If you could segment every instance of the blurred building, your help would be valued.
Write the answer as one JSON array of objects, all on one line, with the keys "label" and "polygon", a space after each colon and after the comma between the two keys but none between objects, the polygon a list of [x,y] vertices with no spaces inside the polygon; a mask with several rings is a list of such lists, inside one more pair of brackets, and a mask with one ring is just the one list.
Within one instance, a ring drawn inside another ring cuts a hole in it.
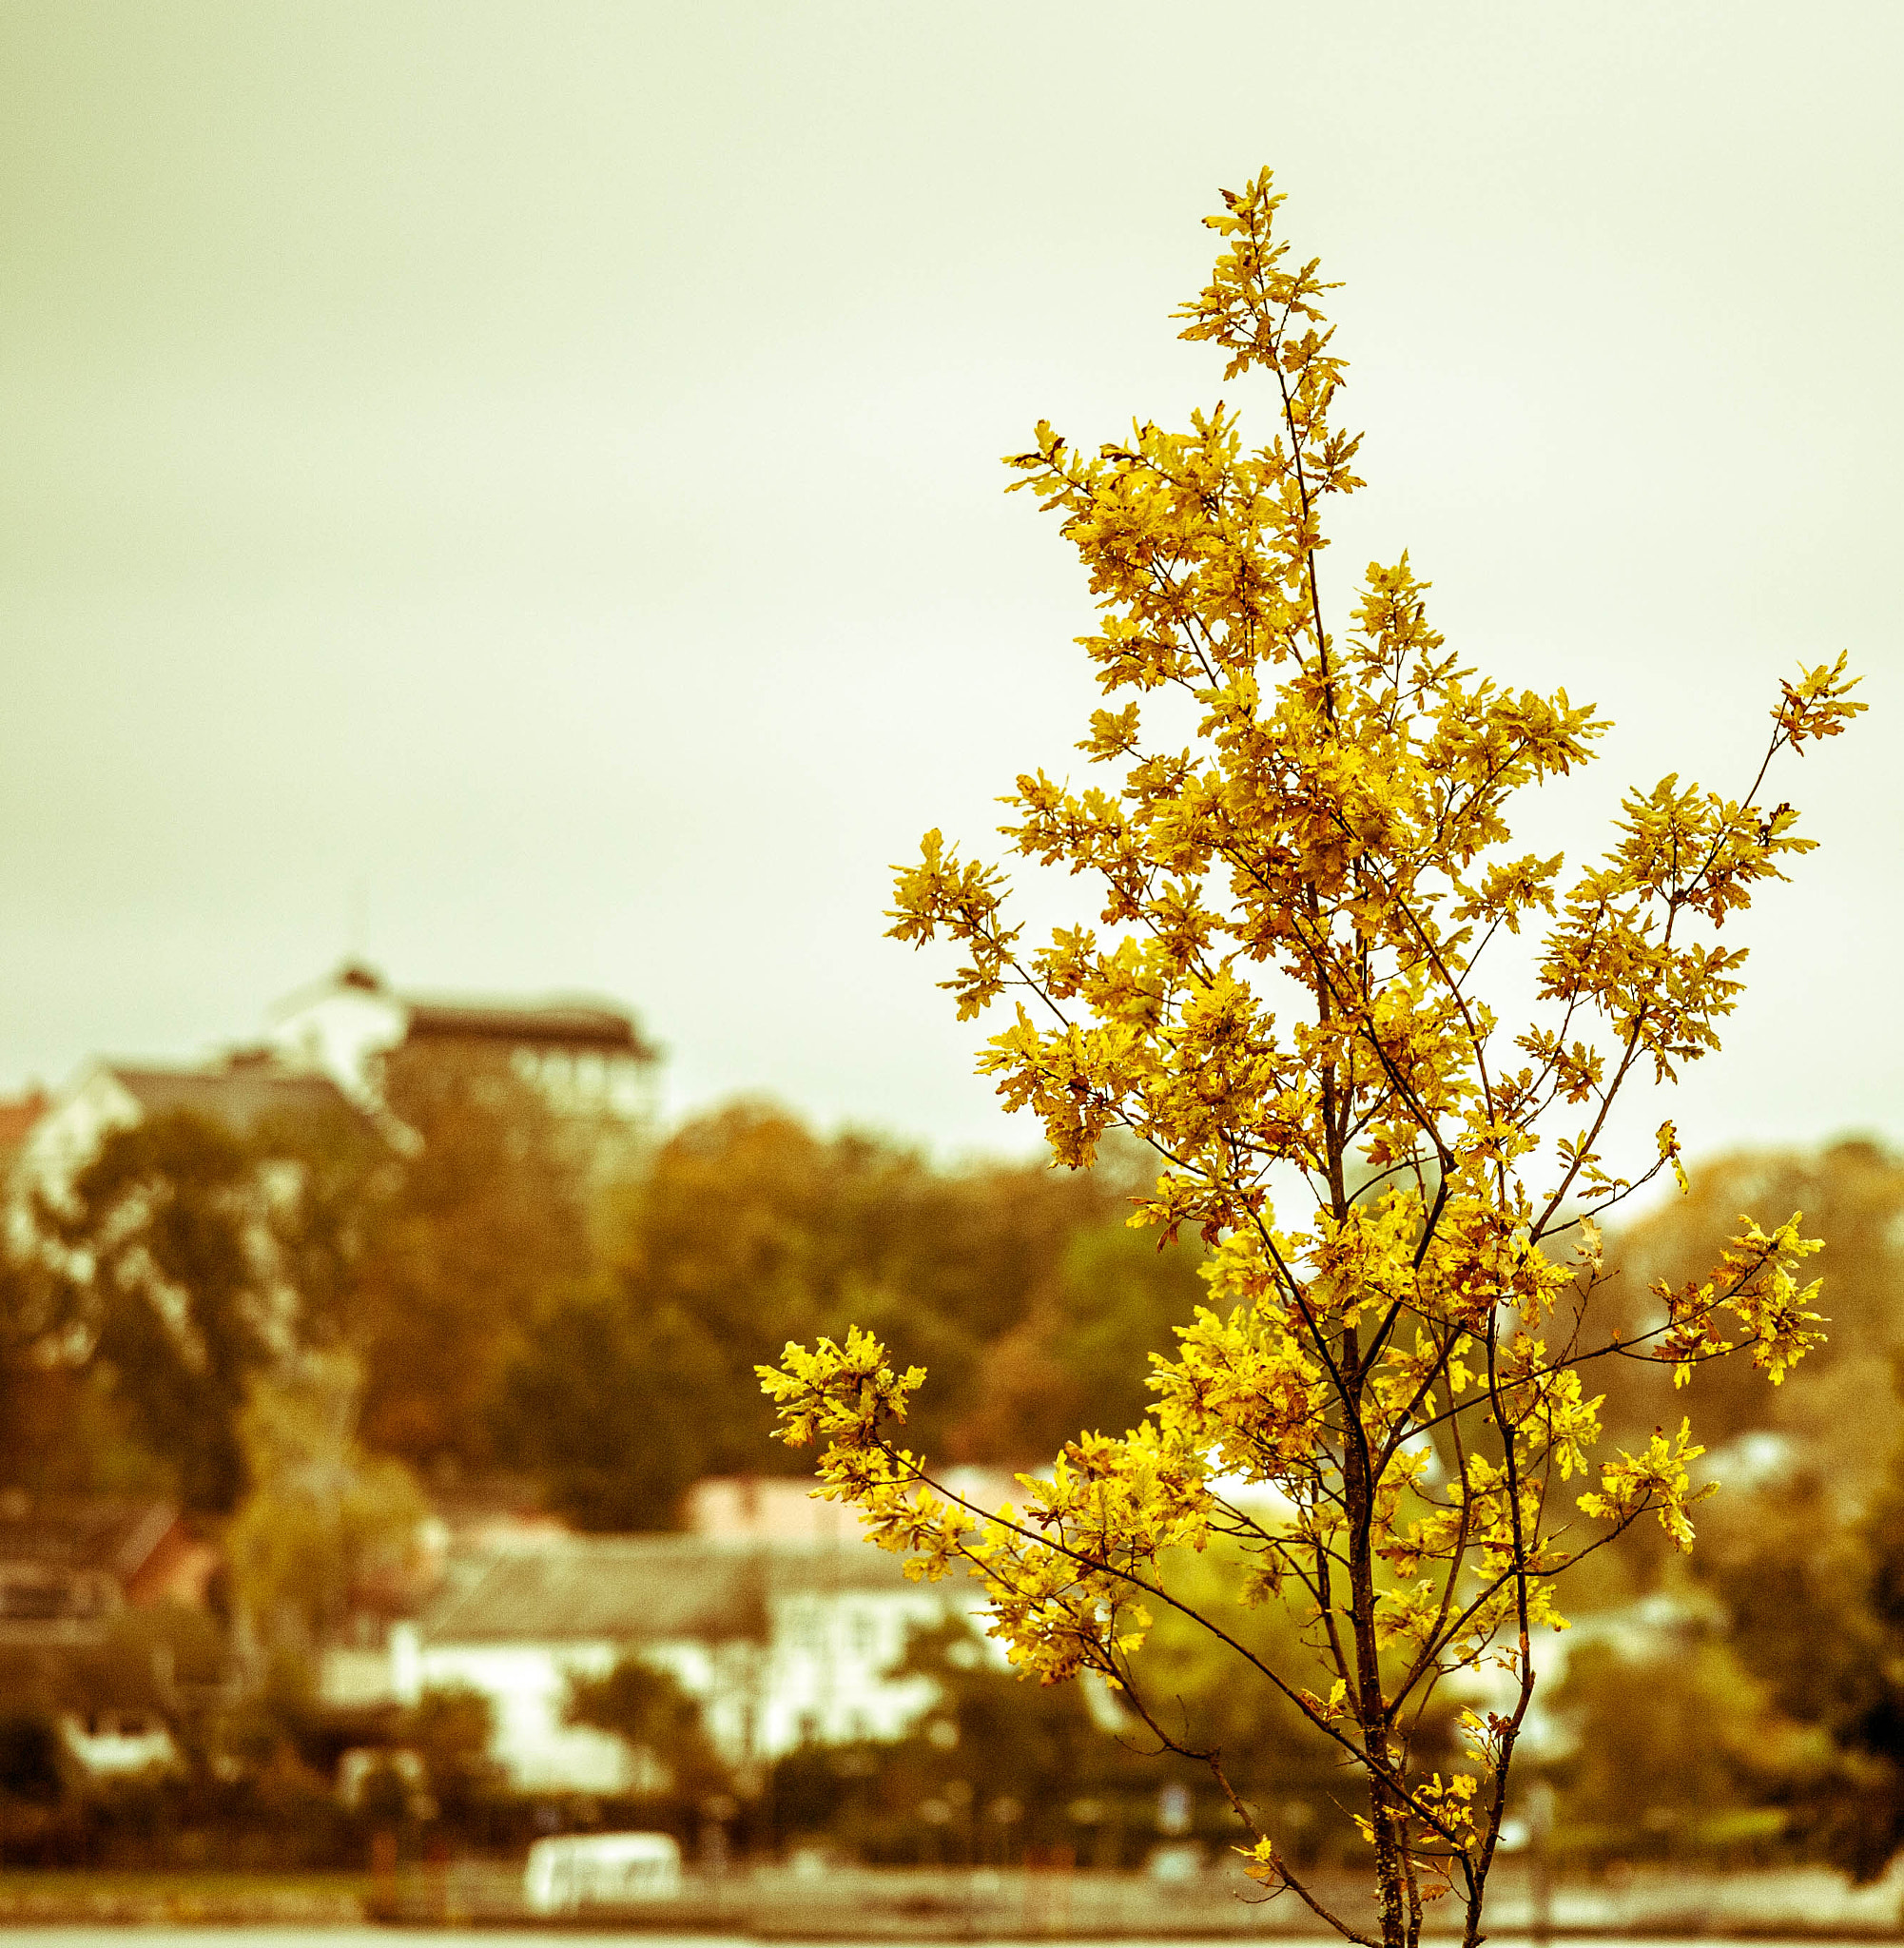
[{"label": "blurred building", "polygon": [[214,1064],[187,1066],[100,1060],[89,1062],[72,1082],[31,1124],[17,1153],[22,1182],[55,1196],[94,1158],[108,1133],[181,1110],[248,1140],[275,1127],[328,1116],[354,1116],[359,1114],[327,1076],[285,1071],[267,1051],[246,1050]]},{"label": "blurred building", "polygon": [[[854,1544],[867,1548],[857,1509],[815,1495],[811,1477],[743,1476],[704,1478],[690,1489],[683,1507],[683,1528],[690,1533],[724,1542]],[[1022,1502],[1022,1491],[1010,1470],[955,1465],[935,1474],[945,1491],[985,1513],[995,1512],[1008,1502]]]},{"label": "blurred building", "polygon": [[[897,1738],[934,1700],[929,1680],[893,1675],[910,1630],[974,1608],[979,1588],[962,1580],[933,1585],[907,1581],[900,1559],[851,1533],[828,1537],[670,1535],[542,1537],[449,1554],[439,1593],[418,1617],[395,1625],[377,1649],[332,1648],[323,1659],[321,1698],[337,1710],[413,1703],[428,1689],[468,1685],[489,1698],[495,1718],[493,1755],[521,1790],[610,1793],[651,1783],[622,1741],[563,1721],[572,1677],[601,1678],[626,1654],[670,1672],[702,1705],[704,1726],[725,1759],[737,1765],[770,1760],[804,1743]],[[805,1500],[804,1483],[759,1485],[792,1490]]]},{"label": "blurred building", "polygon": [[169,1661],[156,1650],[150,1666],[127,1670],[122,1661],[97,1656],[126,1610],[172,1603],[202,1609],[221,1559],[213,1547],[191,1532],[177,1509],[164,1501],[92,1499],[33,1502],[16,1489],[0,1495],[0,1656],[24,1654],[41,1666],[68,1673],[62,1689],[86,1699],[60,1711],[57,1729],[70,1761],[91,1779],[125,1777],[175,1766],[180,1759],[161,1705],[176,1689]]},{"label": "blurred building", "polygon": [[589,1127],[593,1150],[617,1161],[616,1131],[632,1137],[652,1127],[661,1056],[625,1007],[594,999],[479,999],[399,994],[369,968],[352,963],[273,1008],[266,1042],[197,1065],[96,1058],[54,1099],[36,1089],[0,1106],[0,1170],[16,1161],[24,1182],[55,1193],[90,1160],[109,1131],[182,1109],[247,1138],[286,1120],[349,1112],[381,1117],[382,1063],[398,1049],[427,1049],[479,1058],[499,1056],[540,1089],[558,1113]]},{"label": "blurred building", "polygon": [[289,997],[271,1011],[270,1044],[285,1066],[326,1076],[356,1101],[370,1108],[379,1101],[381,1063],[397,1049],[434,1048],[453,1053],[503,1055],[519,1074],[536,1082],[558,1111],[574,1116],[645,1124],[653,1115],[660,1051],[642,1036],[632,1013],[616,1004],[593,998],[495,999],[400,994],[369,967],[348,963],[333,976]]},{"label": "blurred building", "polygon": [[202,1607],[219,1558],[215,1549],[191,1534],[176,1508],[160,1501],[83,1500],[35,1503],[15,1490],[0,1496],[0,1646],[56,1649],[97,1644],[105,1638],[114,1617],[126,1608],[173,1601]]}]

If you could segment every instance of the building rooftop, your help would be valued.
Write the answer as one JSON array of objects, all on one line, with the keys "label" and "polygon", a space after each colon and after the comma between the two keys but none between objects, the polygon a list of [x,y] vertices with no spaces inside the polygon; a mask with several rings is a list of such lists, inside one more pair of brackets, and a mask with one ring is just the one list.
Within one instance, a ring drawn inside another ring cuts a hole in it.
[{"label": "building rooftop", "polygon": [[437,1642],[527,1641],[766,1641],[772,1600],[799,1593],[907,1588],[901,1560],[865,1543],[739,1545],[683,1535],[564,1537],[541,1547],[514,1549],[450,1563],[443,1591],[419,1622],[424,1638]]},{"label": "building rooftop", "polygon": [[502,1043],[511,1047],[625,1055],[640,1061],[653,1060],[657,1052],[642,1039],[629,1011],[605,1003],[568,1001],[491,1003],[402,998],[407,1013],[406,1042],[457,1041]]},{"label": "building rooftop", "polygon": [[392,1042],[474,1042],[551,1053],[589,1053],[626,1057],[646,1064],[660,1060],[661,1050],[643,1036],[631,1011],[617,1003],[595,996],[572,994],[534,997],[437,994],[397,990],[377,969],[349,961],[334,973],[287,996],[270,1010],[280,1035],[345,996],[383,1012],[390,1024]]},{"label": "building rooftop", "polygon": [[105,1572],[124,1585],[138,1574],[177,1521],[177,1510],[164,1502],[104,1500],[30,1502],[15,1491],[0,1496],[0,1565],[36,1565],[54,1570]]},{"label": "building rooftop", "polygon": [[49,1647],[97,1642],[119,1607],[174,1600],[201,1607],[218,1559],[215,1549],[190,1535],[175,1509],[165,1502],[103,1500],[32,1502],[18,1489],[0,1493],[0,1645]]},{"label": "building rooftop", "polygon": [[322,1075],[282,1071],[264,1062],[241,1062],[221,1069],[172,1067],[108,1062],[102,1066],[131,1096],[148,1118],[186,1111],[244,1136],[280,1118],[356,1114],[334,1082]]}]

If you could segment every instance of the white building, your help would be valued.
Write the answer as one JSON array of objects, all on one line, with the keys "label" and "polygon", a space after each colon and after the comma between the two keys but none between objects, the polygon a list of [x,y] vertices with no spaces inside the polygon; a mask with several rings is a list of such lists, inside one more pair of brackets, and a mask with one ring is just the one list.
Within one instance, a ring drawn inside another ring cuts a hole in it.
[{"label": "white building", "polygon": [[641,1035],[632,1014],[617,1004],[593,998],[480,999],[398,993],[374,970],[353,964],[280,1003],[271,1012],[269,1045],[284,1066],[327,1076],[354,1101],[372,1110],[379,1105],[380,1064],[398,1047],[482,1050],[504,1054],[519,1073],[539,1084],[558,1110],[637,1124],[651,1120],[659,1051]]},{"label": "white building", "polygon": [[[15,1192],[40,1191],[57,1200],[111,1132],[172,1111],[185,1111],[246,1139],[275,1127],[340,1115],[366,1116],[398,1150],[414,1149],[418,1137],[383,1107],[380,1090],[383,1060],[400,1047],[503,1058],[584,1135],[591,1162],[608,1173],[623,1166],[652,1126],[660,1056],[628,1011],[610,1003],[583,999],[486,1000],[398,994],[367,968],[348,965],[278,1006],[265,1043],[193,1066],[100,1058],[88,1062],[52,1103],[0,1104],[0,1135],[9,1138]],[[16,1201],[10,1221],[25,1235],[24,1208]]]},{"label": "white building", "polygon": [[278,1125],[354,1113],[331,1080],[313,1073],[287,1073],[267,1060],[240,1057],[215,1067],[188,1067],[102,1059],[90,1062],[32,1126],[18,1152],[17,1181],[58,1198],[112,1131],[182,1110],[245,1138]]},{"label": "white building", "polygon": [[490,1698],[495,1720],[492,1753],[522,1790],[615,1792],[650,1782],[622,1741],[563,1721],[572,1677],[601,1677],[628,1653],[670,1672],[700,1702],[708,1733],[731,1763],[770,1760],[804,1743],[899,1738],[934,1699],[929,1680],[891,1676],[913,1625],[928,1626],[977,1601],[974,1583],[909,1583],[899,1559],[856,1537],[835,1541],[728,1541],[690,1535],[577,1537],[453,1559],[443,1592],[419,1619],[393,1627],[383,1650],[332,1650],[322,1669],[322,1695],[335,1705],[414,1702],[429,1689],[467,1685]]}]

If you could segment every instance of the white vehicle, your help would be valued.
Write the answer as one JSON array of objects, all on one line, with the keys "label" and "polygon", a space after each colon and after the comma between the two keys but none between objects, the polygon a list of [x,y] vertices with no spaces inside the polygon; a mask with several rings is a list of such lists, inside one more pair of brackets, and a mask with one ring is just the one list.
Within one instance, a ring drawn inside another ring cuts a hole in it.
[{"label": "white vehicle", "polygon": [[682,1890],[681,1852],[675,1839],[663,1833],[633,1832],[570,1836],[538,1840],[530,1848],[524,1878],[524,1900],[529,1910],[538,1914],[573,1914],[585,1906],[616,1905],[677,1898]]}]

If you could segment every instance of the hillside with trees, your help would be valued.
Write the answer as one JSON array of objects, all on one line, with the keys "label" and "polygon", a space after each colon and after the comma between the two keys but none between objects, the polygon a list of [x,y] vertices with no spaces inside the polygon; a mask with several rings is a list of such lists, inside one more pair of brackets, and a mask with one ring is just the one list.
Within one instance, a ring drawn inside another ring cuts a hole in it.
[{"label": "hillside with trees", "polygon": [[[772,1442],[751,1368],[795,1339],[874,1318],[903,1356],[933,1371],[913,1426],[922,1448],[947,1460],[1040,1469],[1080,1428],[1120,1432],[1144,1414],[1143,1365],[1210,1296],[1194,1241],[1163,1249],[1125,1221],[1151,1173],[1135,1150],[1111,1148],[1088,1173],[1026,1161],[938,1162],[917,1146],[865,1133],[819,1134],[788,1108],[743,1101],[689,1120],[644,1154],[638,1169],[605,1179],[537,1095],[504,1066],[438,1062],[437,1073],[392,1076],[419,1145],[405,1152],[356,1120],[233,1135],[183,1117],[117,1135],[0,1271],[4,1488],[34,1501],[147,1492],[175,1498],[224,1557],[206,1617],[139,1613],[86,1670],[9,1665],[10,1792],[33,1831],[68,1832],[58,1750],[32,1728],[95,1685],[146,1698],[156,1643],[195,1687],[145,1701],[209,1767],[262,1767],[316,1852],[362,1842],[327,1795],[337,1739],[310,1700],[310,1659],[358,1607],[402,1608],[423,1512],[491,1484],[583,1529],[667,1529],[697,1477],[798,1470],[801,1458]],[[1642,1527],[1599,1559],[1569,1607],[1583,1641],[1548,1703],[1558,1740],[1538,1760],[1559,1795],[1555,1843],[1568,1859],[1827,1860],[1875,1873],[1904,1837],[1904,1473],[1895,1373],[1904,1343],[1904,1164],[1869,1140],[1812,1152],[1749,1152],[1710,1159],[1607,1245],[1608,1295],[1635,1334],[1659,1321],[1652,1283],[1681,1284],[1746,1213],[1770,1226],[1802,1209],[1827,1279],[1828,1340],[1777,1390],[1735,1384],[1722,1364],[1701,1377],[1714,1494],[1692,1510],[1703,1546],[1686,1567]],[[1040,1807],[1058,1772],[1088,1782],[1064,1802],[1101,1809],[1071,1842],[1102,1851],[1143,1832],[1156,1780],[1091,1713],[1000,1676],[935,1638],[914,1647],[960,1724],[957,1765],[923,1726],[899,1747],[787,1759],[763,1786],[760,1833],[831,1833],[869,1858],[935,1860],[949,1846],[945,1794],[982,1747]],[[1243,1768],[1253,1788],[1307,1809],[1299,1858],[1327,1862],[1354,1848],[1328,1760],[1283,1709],[1253,1705],[1188,1635],[1165,1627],[1149,1655],[1187,1714],[1264,1761]],[[1675,1408],[1669,1375],[1616,1358],[1598,1363],[1609,1427],[1640,1438]],[[514,1830],[467,1725],[437,1758],[472,1836]],[[241,1619],[275,1674],[243,1707],[210,1709],[223,1633]],[[225,1819],[210,1770],[191,1818]]]}]

